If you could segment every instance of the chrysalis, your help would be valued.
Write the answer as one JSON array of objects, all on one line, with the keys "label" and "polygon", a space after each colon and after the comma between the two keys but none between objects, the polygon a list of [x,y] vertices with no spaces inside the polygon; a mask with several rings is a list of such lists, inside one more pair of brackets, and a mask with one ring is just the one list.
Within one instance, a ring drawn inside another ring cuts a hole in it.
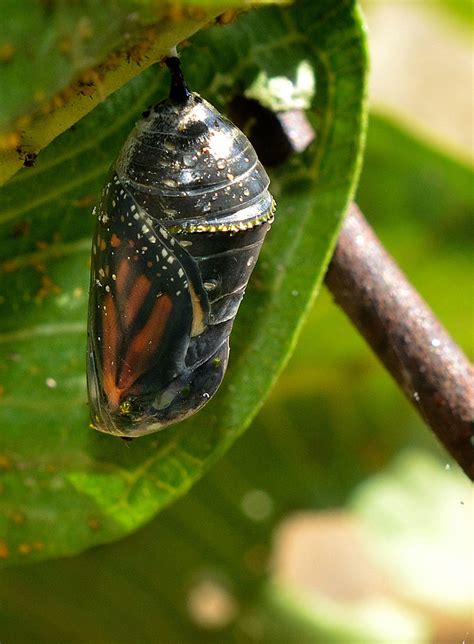
[{"label": "chrysalis", "polygon": [[189,91],[182,76],[178,58],[167,58],[172,79],[170,97],[144,113],[113,164],[96,210],[97,220],[93,243],[88,329],[88,389],[92,423],[97,430],[124,437],[134,437],[154,432],[193,414],[209,401],[219,386],[225,373],[229,352],[229,337],[235,317],[264,239],[273,221],[274,202],[268,190],[269,179],[246,136],[200,96]]}]

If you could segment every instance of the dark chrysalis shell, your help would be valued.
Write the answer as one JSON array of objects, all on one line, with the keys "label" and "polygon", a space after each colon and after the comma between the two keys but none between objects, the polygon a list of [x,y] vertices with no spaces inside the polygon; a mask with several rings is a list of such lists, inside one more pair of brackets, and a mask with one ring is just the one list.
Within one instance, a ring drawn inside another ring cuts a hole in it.
[{"label": "dark chrysalis shell", "polygon": [[130,135],[112,167],[97,209],[97,224],[93,244],[88,330],[88,391],[93,426],[100,431],[126,437],[138,436],[153,432],[190,416],[207,403],[219,386],[225,373],[229,352],[229,337],[236,314],[265,236],[273,219],[273,200],[268,190],[269,179],[248,139],[230,122],[199,96],[187,90],[176,57],[166,61],[173,75],[170,97],[145,113]]}]

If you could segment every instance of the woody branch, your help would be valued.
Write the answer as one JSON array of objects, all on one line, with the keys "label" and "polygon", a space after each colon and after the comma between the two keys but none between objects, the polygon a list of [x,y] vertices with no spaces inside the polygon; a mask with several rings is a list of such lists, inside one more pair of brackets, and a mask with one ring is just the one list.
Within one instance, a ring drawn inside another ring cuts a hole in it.
[{"label": "woody branch", "polygon": [[471,364],[384,248],[364,218],[355,203],[349,208],[325,281],[334,298],[364,337],[421,416],[469,477],[474,480],[474,372]]}]

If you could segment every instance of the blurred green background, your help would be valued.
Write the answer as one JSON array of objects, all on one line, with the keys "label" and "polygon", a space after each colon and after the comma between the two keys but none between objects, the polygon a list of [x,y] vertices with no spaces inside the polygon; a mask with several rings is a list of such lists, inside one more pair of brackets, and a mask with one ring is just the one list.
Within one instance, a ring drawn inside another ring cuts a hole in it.
[{"label": "blurred green background", "polygon": [[[473,641],[469,626],[472,591],[465,578],[469,560],[472,500],[470,487],[346,319],[323,290],[313,307],[291,360],[271,396],[250,429],[200,483],[138,533],[110,546],[98,547],[75,557],[0,572],[0,637],[3,642],[317,642],[404,641],[429,642]],[[371,114],[364,167],[357,196],[358,203],[384,243],[462,347],[473,356],[472,268],[470,255],[474,199],[472,169],[463,161],[470,144],[457,155],[430,144],[382,113],[376,87],[377,111]],[[439,3],[439,17],[426,16],[427,30],[432,19],[452,30],[459,21],[460,42],[466,42],[462,3],[453,3],[457,18],[451,20],[449,3]],[[311,577],[311,570],[327,567],[332,560],[327,578]],[[288,539],[281,538],[281,523],[293,517]],[[391,105],[406,125],[409,119],[402,106]],[[296,546],[304,564],[291,567]],[[437,590],[436,595],[420,587],[420,577]],[[370,23],[372,7],[365,3]],[[451,148],[460,147],[453,135]],[[434,138],[444,138],[438,128]]]}]

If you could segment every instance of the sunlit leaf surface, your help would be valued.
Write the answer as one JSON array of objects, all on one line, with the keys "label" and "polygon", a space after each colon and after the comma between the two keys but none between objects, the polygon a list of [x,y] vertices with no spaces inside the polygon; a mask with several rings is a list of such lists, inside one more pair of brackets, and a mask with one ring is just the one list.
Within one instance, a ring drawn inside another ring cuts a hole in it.
[{"label": "sunlit leaf surface", "polygon": [[212,403],[192,419],[129,445],[89,429],[85,390],[85,335],[90,241],[93,224],[91,210],[111,162],[142,109],[166,95],[168,80],[163,70],[153,68],[125,86],[40,154],[36,167],[19,172],[0,192],[0,233],[2,238],[0,363],[2,388],[0,465],[2,478],[1,556],[5,564],[75,553],[93,544],[106,542],[127,534],[188,489],[246,428],[273,384],[286,359],[326,267],[345,206],[352,192],[360,158],[363,129],[366,57],[363,30],[353,1],[301,1],[288,8],[270,8],[251,12],[231,25],[202,32],[183,53],[183,64],[189,84],[221,109],[251,84],[258,73],[294,79],[302,60],[313,69],[317,91],[308,114],[316,133],[315,143],[272,175],[272,190],[278,204],[277,218],[253,276],[232,336],[230,365],[226,381]]}]

